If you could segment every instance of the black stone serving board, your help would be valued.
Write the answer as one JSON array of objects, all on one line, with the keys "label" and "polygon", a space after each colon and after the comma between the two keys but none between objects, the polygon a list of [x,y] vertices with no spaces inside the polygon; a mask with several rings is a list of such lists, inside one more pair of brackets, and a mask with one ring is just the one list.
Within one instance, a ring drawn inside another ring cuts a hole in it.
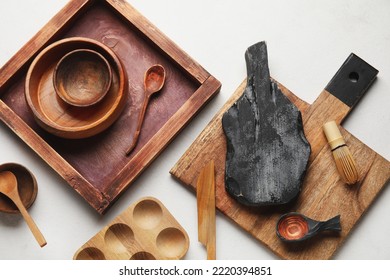
[{"label": "black stone serving board", "polygon": [[223,116],[222,124],[227,140],[227,148],[225,178],[225,186],[228,193],[241,203],[251,206],[262,206],[286,204],[295,199],[300,192],[302,183],[304,178],[311,150],[304,134],[301,112],[279,89],[277,83],[271,80],[268,64],[267,46],[264,41],[249,47],[245,54],[247,69],[247,85],[242,95]]}]

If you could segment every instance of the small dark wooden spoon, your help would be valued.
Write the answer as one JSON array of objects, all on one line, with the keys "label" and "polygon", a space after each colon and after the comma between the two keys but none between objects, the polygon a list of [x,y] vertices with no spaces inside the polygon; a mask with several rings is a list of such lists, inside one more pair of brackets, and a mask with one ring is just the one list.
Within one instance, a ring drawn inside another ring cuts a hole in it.
[{"label": "small dark wooden spoon", "polygon": [[19,195],[18,188],[17,180],[15,176],[12,172],[8,171],[2,171],[0,174],[0,192],[2,193],[12,200],[17,207],[20,211],[22,215],[34,236],[41,247],[46,246],[46,241],[44,237],[31,217],[28,213],[21,200]]},{"label": "small dark wooden spoon", "polygon": [[340,215],[338,215],[326,221],[317,221],[309,218],[304,215],[295,212],[291,212],[281,216],[277,223],[276,229],[277,235],[282,241],[289,242],[299,242],[310,238],[316,235],[320,232],[325,231],[341,232]]},{"label": "small dark wooden spoon", "polygon": [[144,81],[144,89],[145,95],[144,102],[141,109],[136,130],[133,139],[132,143],[126,152],[126,155],[129,155],[135,147],[137,143],[140,132],[144,119],[147,106],[152,95],[160,91],[164,84],[166,75],[164,67],[158,64],[152,66],[145,72]]}]

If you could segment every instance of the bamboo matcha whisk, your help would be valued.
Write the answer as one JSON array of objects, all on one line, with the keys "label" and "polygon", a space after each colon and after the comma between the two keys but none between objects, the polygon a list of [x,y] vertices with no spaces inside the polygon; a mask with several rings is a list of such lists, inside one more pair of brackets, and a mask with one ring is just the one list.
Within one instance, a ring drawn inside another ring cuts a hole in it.
[{"label": "bamboo matcha whisk", "polygon": [[336,164],[337,169],[345,183],[352,185],[358,182],[359,177],[355,161],[354,160],[347,145],[346,144],[337,125],[335,121],[331,121],[324,124],[323,129],[327,139],[332,151]]}]

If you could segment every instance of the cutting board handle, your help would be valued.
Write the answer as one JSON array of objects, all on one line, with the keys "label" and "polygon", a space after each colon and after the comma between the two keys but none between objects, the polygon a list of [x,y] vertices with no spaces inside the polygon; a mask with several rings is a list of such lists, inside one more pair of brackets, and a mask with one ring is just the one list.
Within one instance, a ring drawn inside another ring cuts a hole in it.
[{"label": "cutting board handle", "polygon": [[336,97],[350,108],[354,107],[361,98],[365,93],[375,79],[379,71],[373,67],[369,64],[353,53],[352,53],[346,60],[338,71],[326,87],[325,89],[334,96]]}]

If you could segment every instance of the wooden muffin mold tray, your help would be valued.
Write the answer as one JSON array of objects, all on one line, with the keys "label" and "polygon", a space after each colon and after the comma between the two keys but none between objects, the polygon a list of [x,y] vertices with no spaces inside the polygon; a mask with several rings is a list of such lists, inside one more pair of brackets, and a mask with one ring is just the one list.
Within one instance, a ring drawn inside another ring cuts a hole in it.
[{"label": "wooden muffin mold tray", "polygon": [[74,260],[151,260],[160,259],[158,260],[181,259],[186,253],[189,246],[189,239],[186,232],[161,202],[153,197],[146,197],[139,200],[133,204],[82,246],[74,255]]}]

